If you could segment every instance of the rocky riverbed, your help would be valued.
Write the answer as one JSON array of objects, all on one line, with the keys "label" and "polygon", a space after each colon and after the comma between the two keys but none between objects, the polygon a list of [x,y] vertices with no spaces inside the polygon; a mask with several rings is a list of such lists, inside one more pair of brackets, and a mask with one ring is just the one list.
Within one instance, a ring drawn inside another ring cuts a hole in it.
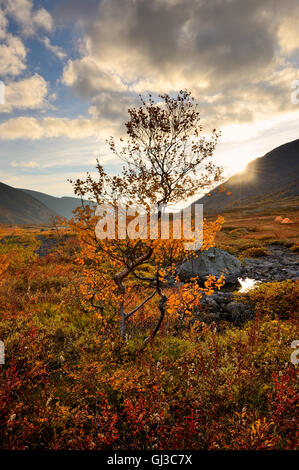
[{"label": "rocky riverbed", "polygon": [[294,280],[299,279],[299,255],[291,251],[285,247],[272,245],[268,247],[269,251],[269,255],[263,256],[259,258],[245,258],[241,274],[245,278],[251,278],[265,282],[278,281],[282,281],[286,279]]},{"label": "rocky riverbed", "polygon": [[219,277],[223,273],[225,276],[226,284],[232,285],[237,283],[239,278],[250,278],[265,282],[280,281],[287,279],[295,280],[299,278],[299,255],[282,246],[276,246],[272,245],[268,247],[269,255],[265,255],[257,258],[245,258],[242,263],[238,258],[219,248],[211,248],[206,251],[198,253],[195,258],[184,262],[177,268],[177,274],[183,282],[187,281],[194,277],[198,278],[199,282],[203,282],[209,274]]},{"label": "rocky riverbed", "polygon": [[228,321],[233,323],[236,325],[240,325],[249,320],[254,318],[254,313],[252,308],[248,305],[242,304],[244,303],[234,301],[234,296],[233,292],[215,292],[209,297],[202,298],[201,306],[194,313],[195,316],[202,321],[207,323],[223,321]]},{"label": "rocky riverbed", "polygon": [[246,290],[246,285],[253,286],[258,282],[267,282],[282,281],[287,279],[294,280],[299,280],[299,255],[282,246],[269,246],[269,254],[258,258],[245,258],[241,264],[238,259],[224,251],[214,248],[205,253],[199,255],[195,261],[190,262],[186,262],[182,265],[183,269],[179,268],[178,272],[182,274],[182,279],[186,281],[187,279],[197,275],[200,281],[203,281],[208,271],[218,277],[225,269],[227,283],[223,291],[213,293],[210,297],[205,297],[201,303],[201,307],[194,312],[195,316],[202,321],[209,323],[214,322],[218,322],[223,320],[232,322],[236,325],[240,325],[249,320],[254,318],[254,314],[253,310],[250,306],[234,300],[234,291]]}]

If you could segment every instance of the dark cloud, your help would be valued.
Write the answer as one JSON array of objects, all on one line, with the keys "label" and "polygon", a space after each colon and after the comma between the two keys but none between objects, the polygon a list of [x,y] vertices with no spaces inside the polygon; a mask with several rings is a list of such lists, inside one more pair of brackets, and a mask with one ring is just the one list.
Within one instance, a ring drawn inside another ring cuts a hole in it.
[{"label": "dark cloud", "polygon": [[231,77],[235,72],[243,74],[269,64],[275,55],[277,44],[277,34],[279,23],[284,16],[290,14],[292,5],[296,5],[293,0],[287,0],[283,3],[273,0],[208,0],[204,1],[192,0],[164,1],[132,0],[103,0],[100,6],[98,19],[89,21],[88,32],[93,53],[101,57],[117,46],[121,52],[125,49],[127,53],[138,52],[153,69],[161,71],[166,70],[171,66],[208,74],[227,74]]},{"label": "dark cloud", "polygon": [[97,13],[100,6],[101,0],[60,0],[54,5],[52,13],[56,21],[70,21],[74,22],[78,21],[89,20],[94,17]]},{"label": "dark cloud", "polygon": [[[204,107],[207,113],[225,120],[253,120],[257,114],[258,108],[264,106],[265,112],[284,111],[290,109],[289,91],[291,83],[296,77],[296,62],[299,50],[289,44],[296,44],[296,35],[299,28],[299,0],[191,0],[109,0],[82,2],[63,0],[59,8],[76,12],[77,18],[84,19],[85,43],[85,56],[75,64],[74,78],[68,83],[85,96],[91,96],[101,115],[107,107],[107,92],[113,90],[113,85],[124,98],[120,101],[127,102],[128,93],[149,91],[158,92],[174,92],[187,87],[199,98],[206,100]],[[101,82],[100,76],[112,79],[110,90],[106,79]],[[121,90],[117,78],[126,89]],[[293,29],[288,28],[291,19]],[[97,65],[90,68],[91,61]],[[94,80],[97,73],[100,80]]]}]

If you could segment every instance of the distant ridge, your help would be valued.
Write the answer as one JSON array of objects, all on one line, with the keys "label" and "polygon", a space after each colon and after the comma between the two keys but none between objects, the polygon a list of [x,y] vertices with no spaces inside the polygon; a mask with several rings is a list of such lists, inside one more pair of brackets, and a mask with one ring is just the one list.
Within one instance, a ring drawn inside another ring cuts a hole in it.
[{"label": "distant ridge", "polygon": [[20,190],[7,185],[3,183],[0,183],[0,223],[5,224],[38,224],[49,223],[57,214],[41,202],[34,198],[29,194],[27,194]]},{"label": "distant ridge", "polygon": [[[55,197],[44,193],[26,189],[20,189],[42,203],[60,216],[69,219],[73,217],[73,212],[77,207],[81,205],[81,199],[73,197]],[[89,201],[84,201],[87,203]]]},{"label": "distant ridge", "polygon": [[[263,156],[252,161],[247,165],[246,170],[231,177],[223,185],[226,191],[220,192],[218,187],[211,191],[210,196],[207,195],[196,201],[203,204],[205,213],[213,213],[224,210],[228,210],[247,206],[253,203],[268,200],[280,202],[290,197],[299,196],[299,139],[280,146]],[[0,182],[0,224],[46,224],[52,221],[54,217],[60,216],[69,219],[73,216],[73,212],[81,203],[81,199],[70,197],[54,197],[44,193],[26,189],[17,189]]]},{"label": "distant ridge", "polygon": [[205,213],[214,213],[218,211],[247,206],[249,204],[260,201],[265,198],[280,201],[284,198],[299,196],[299,138],[297,140],[287,143],[276,148],[265,155],[250,162],[242,173],[235,174],[224,183],[225,191],[219,191],[219,186],[210,192],[210,196],[206,195],[196,202],[203,204]]}]

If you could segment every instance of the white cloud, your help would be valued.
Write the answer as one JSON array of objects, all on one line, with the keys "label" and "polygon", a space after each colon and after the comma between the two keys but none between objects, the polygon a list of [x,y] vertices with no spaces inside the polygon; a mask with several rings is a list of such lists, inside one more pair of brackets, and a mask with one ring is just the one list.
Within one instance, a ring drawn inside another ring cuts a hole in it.
[{"label": "white cloud", "polygon": [[[27,50],[21,38],[8,32],[8,18],[12,19],[21,27],[21,33],[25,36],[33,36],[39,31],[50,32],[54,30],[54,23],[51,15],[46,9],[42,8],[34,10],[32,0],[0,0],[0,76],[5,77],[11,76],[14,77],[20,75],[26,68],[26,62]],[[44,45],[61,59],[65,57],[63,50],[58,46],[53,46],[48,38],[43,38]]]},{"label": "white cloud", "polygon": [[106,91],[121,92],[128,90],[128,87],[123,83],[118,75],[108,70],[110,69],[104,70],[96,59],[87,55],[86,57],[76,60],[69,60],[67,65],[64,67],[62,80],[64,84],[74,88],[83,95],[92,97],[98,94],[98,93]]},{"label": "white cloud", "polygon": [[37,119],[30,117],[20,117],[18,118],[10,119],[0,124],[0,138],[8,140],[21,139],[19,138],[35,140],[42,138],[44,134],[43,130]]},{"label": "white cloud", "polygon": [[45,37],[41,39],[41,41],[49,51],[50,51],[55,55],[61,60],[62,60],[66,57],[66,53],[64,51],[60,46],[56,46],[52,44],[51,43],[49,38],[47,37]]},{"label": "white cloud", "polygon": [[104,138],[108,135],[117,133],[118,129],[116,125],[114,126],[108,121],[94,119],[78,118],[74,119],[46,117],[42,119],[38,119],[31,117],[20,117],[16,118],[12,118],[0,124],[0,140],[7,140],[23,139],[32,140],[39,140],[45,138],[55,138],[64,137],[70,139],[84,139],[89,137]]},{"label": "white cloud", "polygon": [[46,9],[42,8],[41,7],[33,16],[33,23],[36,27],[38,29],[42,29],[48,32],[49,32],[53,31],[54,27],[54,23],[51,15]]},{"label": "white cloud", "polygon": [[15,77],[23,72],[26,68],[25,62],[27,53],[25,47],[23,43],[19,38],[7,33],[4,41],[0,45],[0,74],[2,77],[11,76]]},{"label": "white cloud", "polygon": [[284,52],[288,54],[293,52],[299,49],[299,36],[298,31],[299,27],[298,23],[299,13],[299,6],[296,8],[292,9],[291,14],[289,17],[283,19],[280,25],[279,30],[279,38],[280,44]]},{"label": "white cloud", "polygon": [[36,161],[19,161],[21,162],[12,161],[11,164],[12,167],[32,168],[36,168],[40,166],[39,165]]},{"label": "white cloud", "polygon": [[42,76],[36,74],[26,79],[15,82],[8,82],[5,89],[5,96],[6,100],[5,105],[0,108],[0,112],[10,112],[14,109],[40,109],[46,107],[47,105],[46,97],[48,93],[48,87],[47,83]]},{"label": "white cloud", "polygon": [[31,36],[35,34],[38,30],[43,30],[49,32],[54,29],[54,25],[53,20],[51,15],[48,11],[43,8],[34,11],[32,0],[2,0],[2,4],[4,4],[6,14],[12,18],[22,29],[22,33],[26,36]]}]

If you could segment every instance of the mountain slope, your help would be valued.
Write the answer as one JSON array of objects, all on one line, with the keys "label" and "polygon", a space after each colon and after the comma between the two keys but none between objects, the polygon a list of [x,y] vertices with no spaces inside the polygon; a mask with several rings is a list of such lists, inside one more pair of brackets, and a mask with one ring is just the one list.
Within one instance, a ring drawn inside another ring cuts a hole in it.
[{"label": "mountain slope", "polygon": [[14,188],[0,182],[0,223],[7,224],[31,224],[49,223],[53,217],[57,216],[57,214],[42,203],[36,199],[20,190]]},{"label": "mountain slope", "polygon": [[196,202],[204,204],[204,210],[211,213],[220,210],[246,206],[246,205],[263,200],[263,199],[280,200],[287,197],[299,196],[299,139],[276,148],[265,155],[250,162],[244,171],[233,176],[224,183],[225,191],[221,192],[218,187],[211,191],[210,196],[206,195]]},{"label": "mountain slope", "polygon": [[77,207],[81,205],[81,199],[72,197],[55,197],[44,193],[26,189],[20,189],[29,195],[33,197],[45,205],[50,209],[55,212],[60,216],[69,219],[73,217],[73,212]]}]

